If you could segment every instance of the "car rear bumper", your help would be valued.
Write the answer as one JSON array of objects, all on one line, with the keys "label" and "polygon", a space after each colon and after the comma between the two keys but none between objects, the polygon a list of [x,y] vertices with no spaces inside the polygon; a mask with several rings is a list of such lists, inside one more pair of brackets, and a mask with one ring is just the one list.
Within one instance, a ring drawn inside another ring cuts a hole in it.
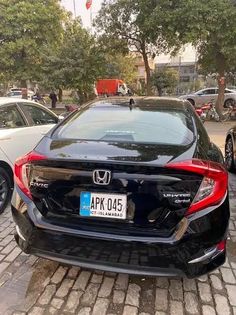
[{"label": "car rear bumper", "polygon": [[[142,238],[135,238],[128,235],[124,238],[120,238],[119,235],[94,235],[88,233],[83,233],[78,228],[70,231],[58,226],[53,230],[42,221],[38,220],[37,215],[38,211],[35,207],[32,201],[28,204],[21,202],[12,204],[12,214],[17,227],[16,241],[23,251],[42,257],[73,265],[107,271],[120,272],[132,274],[148,275],[179,276],[196,277],[211,271],[224,263],[225,259],[225,250],[221,251],[214,251],[215,246],[226,238],[228,225],[229,213],[228,196],[221,205],[208,212],[204,210],[192,216],[189,220],[189,224],[183,235],[179,238],[166,239]],[[32,218],[32,208],[36,214]],[[207,254],[212,251],[212,255]]]},{"label": "car rear bumper", "polygon": [[[34,241],[31,246],[27,248],[27,252],[34,255],[72,265],[106,271],[145,275],[184,276],[184,272],[183,271],[172,266],[167,267],[159,267],[156,263],[156,254],[152,255],[151,251],[155,251],[154,247],[145,248],[139,244],[129,244],[113,242],[105,240],[99,240],[80,238],[68,235],[63,235],[53,232],[48,233],[48,232],[37,231],[34,235]],[[19,246],[24,250],[24,245],[20,237],[16,233],[15,238]]]},{"label": "car rear bumper", "polygon": [[44,258],[71,265],[94,269],[106,271],[117,272],[140,275],[159,276],[177,276],[181,277],[186,276],[190,278],[202,275],[213,270],[225,262],[225,252],[220,253],[213,260],[209,259],[203,263],[191,264],[186,263],[178,249],[173,247],[172,250],[161,250],[158,245],[126,243],[96,240],[80,238],[68,235],[62,235],[57,233],[37,231],[34,235],[34,240],[30,246],[25,242],[20,239],[19,235],[15,234],[15,238],[19,246],[28,253]]}]

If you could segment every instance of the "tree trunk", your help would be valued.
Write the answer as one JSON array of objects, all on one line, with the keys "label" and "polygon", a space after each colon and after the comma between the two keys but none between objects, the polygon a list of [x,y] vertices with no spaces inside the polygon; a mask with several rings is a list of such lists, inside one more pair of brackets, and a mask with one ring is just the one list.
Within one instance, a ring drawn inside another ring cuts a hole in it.
[{"label": "tree trunk", "polygon": [[21,80],[20,83],[21,83],[22,93],[22,99],[28,99],[28,94],[27,85],[27,81],[25,80]]},{"label": "tree trunk", "polygon": [[218,95],[216,103],[216,110],[220,117],[221,120],[223,116],[222,114],[223,112],[224,98],[225,88],[226,86],[225,79],[224,75],[220,74],[217,80],[218,82]]},{"label": "tree trunk", "polygon": [[148,57],[146,50],[145,44],[144,42],[141,46],[142,55],[144,63],[146,75],[146,91],[147,95],[152,95],[151,80],[151,72],[149,64]]},{"label": "tree trunk", "polygon": [[223,116],[223,112],[224,98],[225,89],[226,85],[225,76],[226,63],[224,55],[220,54],[219,54],[217,58],[218,70],[218,79],[217,77],[218,85],[218,96],[216,102],[216,110],[219,115],[219,116],[222,121]]},{"label": "tree trunk", "polygon": [[20,83],[22,85],[19,87],[23,88],[27,88],[27,80],[22,79],[21,81],[20,79]]},{"label": "tree trunk", "polygon": [[63,91],[61,87],[59,87],[58,92],[58,97],[60,104],[62,102],[63,92]]},{"label": "tree trunk", "polygon": [[8,83],[4,83],[3,91],[3,95],[1,96],[3,96],[8,92],[9,88],[9,84]]},{"label": "tree trunk", "polygon": [[158,92],[158,94],[161,98],[162,94],[162,88],[157,88]]}]

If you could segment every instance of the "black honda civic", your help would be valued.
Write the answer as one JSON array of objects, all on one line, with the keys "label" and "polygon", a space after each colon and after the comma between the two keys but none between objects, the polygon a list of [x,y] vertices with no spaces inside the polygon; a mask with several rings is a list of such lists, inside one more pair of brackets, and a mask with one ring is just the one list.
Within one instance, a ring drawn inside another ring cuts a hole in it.
[{"label": "black honda civic", "polygon": [[190,103],[181,100],[150,97],[138,98],[108,98],[94,101],[83,106],[60,123],[45,136],[32,152],[18,159],[15,164],[15,188],[12,200],[12,212],[16,227],[16,241],[24,252],[68,264],[108,271],[121,272],[133,274],[195,277],[211,271],[225,262],[227,232],[229,216],[228,177],[219,148],[211,142],[202,124]]}]

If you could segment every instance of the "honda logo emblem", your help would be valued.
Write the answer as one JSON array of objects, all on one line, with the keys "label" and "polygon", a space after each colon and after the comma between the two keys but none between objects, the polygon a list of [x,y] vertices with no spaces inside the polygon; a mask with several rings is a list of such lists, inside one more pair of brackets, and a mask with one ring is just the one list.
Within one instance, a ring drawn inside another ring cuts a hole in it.
[{"label": "honda logo emblem", "polygon": [[93,182],[98,185],[109,185],[111,178],[111,171],[105,170],[94,170],[93,175]]}]

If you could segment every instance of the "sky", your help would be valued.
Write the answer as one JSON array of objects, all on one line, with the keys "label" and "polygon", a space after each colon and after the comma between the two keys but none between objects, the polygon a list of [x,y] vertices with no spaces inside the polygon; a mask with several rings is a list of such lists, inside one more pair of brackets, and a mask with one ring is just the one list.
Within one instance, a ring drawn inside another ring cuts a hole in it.
[{"label": "sky", "polygon": [[[84,27],[89,28],[91,27],[91,22],[90,13],[92,12],[93,19],[98,12],[100,8],[103,1],[104,0],[92,0],[92,6],[90,10],[86,10],[86,0],[61,0],[61,4],[68,10],[70,10],[74,15],[74,4],[75,2],[76,15],[81,17]],[[187,45],[181,54],[181,62],[194,62],[196,57],[196,53],[191,45]],[[168,55],[161,55],[157,57],[156,57],[155,61],[156,63],[161,62],[169,63],[171,61],[171,57]],[[178,56],[174,59],[179,60],[179,56]]]},{"label": "sky", "polygon": [[74,4],[75,2],[76,14],[77,16],[81,16],[83,24],[86,28],[89,28],[90,26],[90,13],[92,10],[92,15],[93,19],[94,17],[99,10],[103,1],[104,0],[92,0],[92,6],[90,10],[87,10],[86,7],[86,0],[61,0],[62,5],[68,10],[70,10],[74,15]]},{"label": "sky", "polygon": [[181,51],[176,57],[172,58],[172,57],[168,55],[162,54],[156,57],[155,62],[158,63],[167,63],[171,62],[171,61],[175,63],[179,63],[181,57],[181,62],[195,62],[197,57],[195,49],[191,45],[187,45],[181,49]]}]

